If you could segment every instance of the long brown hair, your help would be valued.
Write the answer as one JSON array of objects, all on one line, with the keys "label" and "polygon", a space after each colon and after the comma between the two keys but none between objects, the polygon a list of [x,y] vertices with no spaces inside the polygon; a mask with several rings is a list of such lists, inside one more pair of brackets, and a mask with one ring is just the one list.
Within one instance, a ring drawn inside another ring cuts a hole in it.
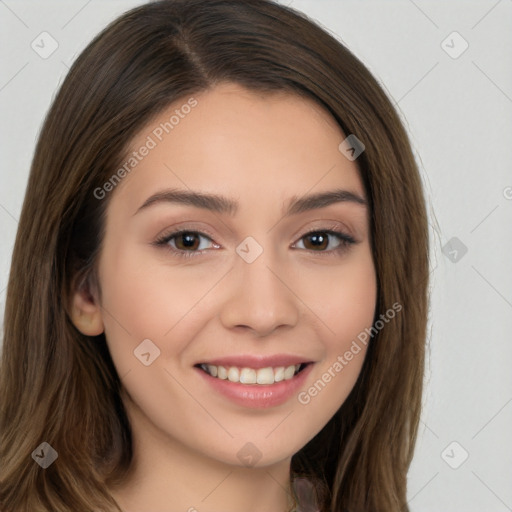
[{"label": "long brown hair", "polygon": [[[284,91],[312,98],[335,118],[345,134],[354,134],[366,147],[356,162],[369,200],[371,245],[378,283],[376,320],[397,302],[404,310],[371,338],[362,371],[351,394],[325,428],[292,458],[292,476],[303,475],[317,482],[322,512],[406,511],[406,479],[414,448],[420,414],[428,305],[428,225],[421,181],[407,136],[389,99],[364,65],[340,43],[301,13],[266,0],[166,0],[150,3],[125,13],[95,38],[74,63],[47,116],[35,152],[15,244],[7,292],[3,348],[0,372],[0,508],[5,511],[61,511],[120,510],[108,491],[110,485],[122,481],[132,459],[130,426],[119,395],[121,383],[109,354],[104,335],[89,337],[82,334],[71,323],[68,306],[72,292],[79,286],[96,285],[95,261],[102,242],[105,213],[110,197],[100,200],[94,194],[116,171],[131,140],[150,119],[172,103],[227,80],[264,93]],[[58,451],[58,461],[43,470],[30,456],[43,441]]]}]

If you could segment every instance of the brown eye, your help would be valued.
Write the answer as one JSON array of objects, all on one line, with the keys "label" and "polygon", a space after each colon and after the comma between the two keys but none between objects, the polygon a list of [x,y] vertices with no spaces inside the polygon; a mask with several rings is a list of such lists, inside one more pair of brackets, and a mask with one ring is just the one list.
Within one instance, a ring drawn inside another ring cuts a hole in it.
[{"label": "brown eye", "polygon": [[325,233],[321,232],[317,232],[315,233],[309,234],[304,237],[305,242],[304,243],[305,248],[311,250],[325,250],[329,243],[329,235]]},{"label": "brown eye", "polygon": [[295,245],[294,248],[307,249],[305,250],[321,253],[333,254],[348,249],[350,245],[357,243],[354,238],[344,233],[331,230],[324,230],[322,231],[312,231],[302,236],[298,243],[300,245]]},{"label": "brown eye", "polygon": [[176,255],[185,256],[200,255],[203,251],[219,247],[210,237],[200,232],[192,231],[183,230],[164,235],[159,239],[154,242],[155,245],[167,248]]},{"label": "brown eye", "polygon": [[195,233],[191,232],[184,232],[174,237],[175,243],[176,248],[180,250],[197,250],[200,244],[199,236]]}]

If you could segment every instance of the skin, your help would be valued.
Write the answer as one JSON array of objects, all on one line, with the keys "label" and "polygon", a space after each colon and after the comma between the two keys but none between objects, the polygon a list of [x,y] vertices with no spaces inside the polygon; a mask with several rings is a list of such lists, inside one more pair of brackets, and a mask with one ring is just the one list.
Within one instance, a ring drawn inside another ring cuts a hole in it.
[{"label": "skin", "polygon": [[[231,354],[297,354],[315,363],[302,390],[307,390],[346,352],[359,333],[372,325],[377,295],[376,275],[371,254],[367,207],[353,202],[339,202],[286,217],[282,214],[291,199],[341,188],[366,198],[356,164],[337,150],[345,136],[333,118],[314,102],[288,93],[260,94],[226,82],[195,96],[198,104],[145,156],[110,194],[104,242],[97,266],[102,297],[79,290],[73,298],[73,322],[83,333],[93,335],[105,332],[112,358],[124,385],[123,399],[133,430],[135,459],[129,479],[111,493],[126,511],[163,511],[282,512],[290,507],[288,479],[291,457],[327,424],[355,384],[364,359],[365,347],[305,406],[294,395],[284,405],[254,410],[235,404],[212,389],[193,367],[197,362]],[[163,201],[136,212],[150,195],[169,188],[220,194],[240,203],[235,215]],[[159,236],[183,228],[204,233],[199,252],[189,258],[180,257],[168,248],[187,252],[176,238],[165,247],[152,245]],[[338,238],[334,237],[319,250],[304,234],[332,229],[351,235],[357,242],[337,252]],[[141,131],[132,144],[132,151],[141,147],[155,128],[186,102],[187,98],[170,106]],[[146,367],[133,354],[143,339],[150,339],[160,349],[160,356]],[[255,262],[247,263],[234,249],[249,235],[264,249]],[[254,467],[244,467],[236,454],[248,441],[257,447],[262,457]]]}]

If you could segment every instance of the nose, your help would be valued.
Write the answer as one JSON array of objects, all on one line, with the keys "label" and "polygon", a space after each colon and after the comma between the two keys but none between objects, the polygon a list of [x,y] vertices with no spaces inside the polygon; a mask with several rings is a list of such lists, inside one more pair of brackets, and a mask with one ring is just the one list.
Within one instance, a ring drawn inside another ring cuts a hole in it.
[{"label": "nose", "polygon": [[241,259],[237,260],[233,269],[228,276],[229,282],[225,283],[224,291],[226,297],[221,306],[220,319],[226,329],[245,329],[260,337],[268,336],[278,328],[291,327],[297,324],[300,313],[299,307],[300,301],[293,291],[293,283],[289,282],[292,278],[289,272],[284,272],[274,259],[267,256],[268,252],[264,251],[258,259],[251,263],[247,263]]}]

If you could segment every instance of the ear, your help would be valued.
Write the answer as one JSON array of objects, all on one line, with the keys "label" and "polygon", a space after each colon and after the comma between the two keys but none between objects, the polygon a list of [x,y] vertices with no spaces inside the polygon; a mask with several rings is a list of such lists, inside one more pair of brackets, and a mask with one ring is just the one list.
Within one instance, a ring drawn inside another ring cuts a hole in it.
[{"label": "ear", "polygon": [[70,314],[72,322],[79,331],[88,336],[95,336],[104,332],[104,328],[99,300],[96,298],[97,294],[93,295],[88,278],[85,278],[74,291],[71,297]]}]

